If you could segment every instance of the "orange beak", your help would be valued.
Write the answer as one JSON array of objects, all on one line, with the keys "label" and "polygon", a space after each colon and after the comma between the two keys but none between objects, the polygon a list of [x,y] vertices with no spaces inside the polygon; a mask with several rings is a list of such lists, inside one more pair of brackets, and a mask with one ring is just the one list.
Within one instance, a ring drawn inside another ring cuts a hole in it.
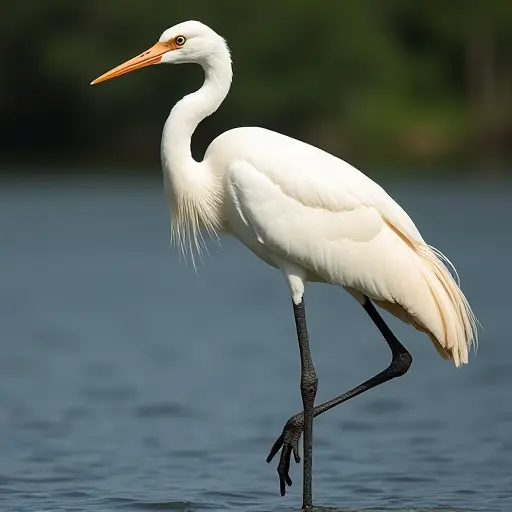
[{"label": "orange beak", "polygon": [[161,62],[162,55],[174,49],[171,44],[158,42],[155,45],[141,54],[112,69],[91,82],[92,85],[120,76],[127,73],[150,65],[157,64]]}]

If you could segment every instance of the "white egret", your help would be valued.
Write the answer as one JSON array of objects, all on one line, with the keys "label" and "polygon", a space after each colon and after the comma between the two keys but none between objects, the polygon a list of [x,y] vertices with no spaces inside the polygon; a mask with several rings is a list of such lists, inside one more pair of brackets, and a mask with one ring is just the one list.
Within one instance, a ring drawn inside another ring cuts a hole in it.
[{"label": "white egret", "polygon": [[[278,471],[282,496],[290,483],[289,470],[291,453],[299,463],[298,444],[304,430],[303,507],[312,508],[312,439],[313,417],[371,388],[405,373],[412,362],[411,355],[393,334],[375,308],[375,304],[427,334],[441,356],[458,366],[468,362],[468,350],[476,340],[477,322],[468,302],[446,266],[452,264],[438,251],[426,243],[408,214],[377,184],[351,165],[311,145],[259,127],[246,127],[229,130],[215,139],[207,149],[203,161],[197,162],[191,157],[191,137],[199,123],[217,110],[228,93],[232,79],[231,57],[225,40],[210,28],[197,21],[187,21],[165,30],[153,47],[96,79],[92,85],[152,64],[169,63],[197,63],[204,68],[205,82],[199,90],[185,97],[174,106],[165,124],[161,145],[164,185],[170,205],[173,238],[185,252],[201,251],[203,231],[215,238],[222,232],[234,235],[261,259],[282,272],[290,289],[301,359],[301,391],[304,410],[288,421],[270,453],[268,462],[281,450]],[[355,388],[328,402],[314,407],[318,380],[310,353],[303,296],[307,281],[340,285],[363,306],[391,349],[392,361],[385,370]]]}]

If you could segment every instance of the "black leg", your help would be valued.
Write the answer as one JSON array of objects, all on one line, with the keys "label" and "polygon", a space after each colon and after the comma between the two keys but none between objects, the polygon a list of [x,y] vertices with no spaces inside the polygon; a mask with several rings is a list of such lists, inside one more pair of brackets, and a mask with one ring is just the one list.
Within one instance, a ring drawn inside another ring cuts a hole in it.
[{"label": "black leg", "polygon": [[[360,385],[341,395],[318,406],[313,409],[313,418],[328,410],[362,393],[394,378],[406,374],[412,362],[412,356],[394,335],[382,318],[370,300],[366,297],[364,308],[383,336],[392,352],[392,360],[389,366],[384,370]],[[303,430],[306,434],[304,413],[299,413],[288,420],[281,435],[274,444],[267,459],[269,463],[282,447],[280,465],[286,470],[282,477],[280,472],[281,485],[285,482],[291,486],[291,480],[288,473],[291,453],[293,452],[296,462],[300,461],[298,454],[298,443]],[[306,458],[306,447],[304,454]]]},{"label": "black leg", "polygon": [[[306,322],[304,301],[303,300],[298,304],[293,303],[293,307],[297,333],[300,353],[301,367],[301,380],[300,385],[303,404],[304,451],[303,480],[303,509],[310,509],[312,506],[312,447],[314,402],[316,394],[318,382],[310,351]],[[290,459],[290,455],[288,452],[288,457],[281,457],[281,461],[278,467],[278,471],[280,478],[281,493],[284,497],[285,491],[286,483],[291,484],[288,476]]]},{"label": "black leg", "polygon": [[349,391],[315,408],[314,413],[315,417],[332,408],[366,391],[392,379],[403,375],[407,372],[412,363],[412,356],[394,335],[382,318],[371,301],[367,299],[363,306],[383,336],[390,348],[392,353],[392,360],[390,364],[386,369],[375,376]]}]

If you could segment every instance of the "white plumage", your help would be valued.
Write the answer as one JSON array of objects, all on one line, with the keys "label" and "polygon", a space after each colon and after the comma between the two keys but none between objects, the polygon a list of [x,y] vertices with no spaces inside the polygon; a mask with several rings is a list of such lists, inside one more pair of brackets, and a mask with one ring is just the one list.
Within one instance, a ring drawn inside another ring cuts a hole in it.
[{"label": "white plumage", "polygon": [[[438,253],[427,245],[409,216],[381,187],[352,166],[314,147],[276,133],[258,128],[242,128],[227,132],[213,142],[206,154],[205,165],[226,169],[220,180],[225,213],[223,229],[234,234],[261,258],[286,273],[295,272],[302,281],[317,281],[341,285],[362,303],[365,295],[396,316],[428,334],[442,355],[453,360],[457,366],[468,361],[468,348],[472,343],[476,326],[474,317],[465,298]],[[300,286],[294,301],[301,300],[303,290]]]},{"label": "white plumage", "polygon": [[282,271],[288,282],[294,303],[300,302],[306,281],[319,281],[342,286],[362,303],[366,295],[384,309],[428,335],[441,355],[458,365],[468,362],[468,350],[476,339],[476,319],[464,295],[445,264],[449,263],[440,253],[425,242],[410,217],[379,185],[347,163],[311,145],[262,128],[237,128],[224,133],[211,143],[202,162],[193,161],[190,151],[191,137],[198,123],[217,109],[229,91],[232,75],[229,51],[224,40],[208,27],[198,22],[184,22],[165,31],[152,49],[100,77],[95,83],[150,64],[196,62],[204,67],[205,83],[199,91],[187,96],[174,107],[166,123],[162,139],[162,159],[166,192],[171,206],[173,237],[185,252],[200,250],[202,230],[215,237],[222,232],[232,234],[263,260]]}]

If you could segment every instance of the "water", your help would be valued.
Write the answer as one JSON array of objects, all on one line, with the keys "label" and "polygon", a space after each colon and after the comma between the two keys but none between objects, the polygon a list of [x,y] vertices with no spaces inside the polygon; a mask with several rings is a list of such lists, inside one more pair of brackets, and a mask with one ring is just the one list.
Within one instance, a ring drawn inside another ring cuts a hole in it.
[{"label": "water", "polygon": [[[275,464],[265,464],[267,453],[288,417],[300,409],[299,364],[292,313],[286,286],[278,272],[264,265],[234,240],[225,240],[221,250],[214,246],[196,275],[169,247],[167,215],[159,180],[125,182],[71,179],[44,182],[22,177],[13,183],[3,183],[0,192],[0,319],[0,511],[115,511],[180,510],[293,511],[301,507],[301,468],[292,462],[294,485],[283,500],[279,495]],[[460,371],[440,359],[426,337],[390,318],[390,324],[415,357],[410,373],[356,399],[316,420],[314,490],[317,505],[350,509],[410,510],[508,511],[512,509],[512,351],[510,321],[512,189],[506,186],[449,184],[443,192],[440,186],[419,183],[388,186],[389,191],[409,210],[426,238],[450,256],[461,274],[463,286],[484,326],[478,355]],[[390,361],[386,346],[361,308],[339,288],[313,284],[306,292],[312,348],[320,381],[319,401],[341,393],[383,368]]]}]

